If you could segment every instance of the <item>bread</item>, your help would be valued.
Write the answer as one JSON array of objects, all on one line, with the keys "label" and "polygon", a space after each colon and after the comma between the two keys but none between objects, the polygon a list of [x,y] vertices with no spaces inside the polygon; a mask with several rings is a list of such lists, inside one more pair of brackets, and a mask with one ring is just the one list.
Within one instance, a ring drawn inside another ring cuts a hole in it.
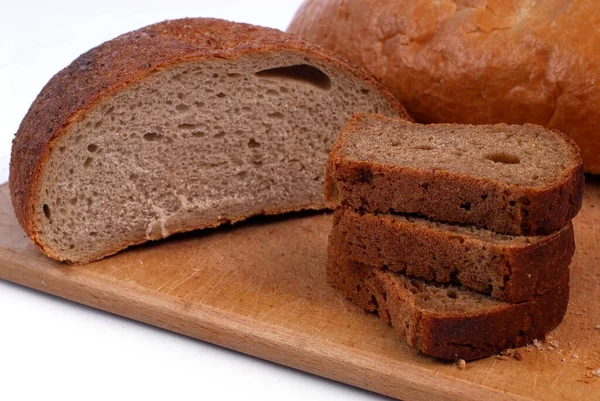
[{"label": "bread", "polygon": [[353,117],[343,130],[330,155],[327,164],[325,195],[330,206],[342,205],[371,212],[395,212],[418,215],[442,222],[459,223],[485,228],[498,233],[517,235],[536,235],[552,233],[564,227],[579,211],[582,201],[584,179],[580,155],[574,142],[559,132],[532,125],[518,126],[504,125],[478,126],[443,124],[421,125],[375,115],[359,115]]},{"label": "bread", "polygon": [[568,276],[555,283],[553,288],[530,301],[516,304],[503,302],[455,285],[428,283],[422,280],[410,279],[401,274],[380,270],[328,253],[327,278],[330,283],[357,304],[368,311],[377,312],[384,321],[390,322],[401,337],[405,337],[408,344],[431,356],[453,360],[461,359],[472,360],[492,355],[504,349],[526,345],[536,339],[541,339],[561,322],[568,306],[569,284]]},{"label": "bread", "polygon": [[332,230],[329,237],[330,252],[343,255],[347,259],[430,281],[459,283],[468,288],[507,302],[515,303],[531,300],[547,291],[569,274],[569,265],[575,249],[572,223],[555,233],[545,236],[530,237],[500,235],[487,230],[432,222],[425,219],[398,215],[361,213],[341,206],[334,213]]},{"label": "bread", "polygon": [[587,0],[450,1],[408,0],[306,0],[298,11],[288,31],[340,54],[369,70],[401,100],[417,121],[486,124],[502,122],[516,124],[533,123],[561,130],[575,140],[581,149],[586,171],[600,174],[600,94],[596,84],[600,79],[600,35],[595,34],[600,7],[600,2]]},{"label": "bread", "polygon": [[10,170],[10,187],[15,213],[26,233],[49,257],[73,263],[86,263],[133,245],[181,232],[239,221],[253,215],[323,208],[323,174],[326,157],[342,126],[354,111],[378,112],[392,116],[407,116],[398,101],[371,77],[324,50],[276,30],[214,19],[184,19],[159,23],[121,36],[85,53],[51,79],[29,109],[14,140]]}]

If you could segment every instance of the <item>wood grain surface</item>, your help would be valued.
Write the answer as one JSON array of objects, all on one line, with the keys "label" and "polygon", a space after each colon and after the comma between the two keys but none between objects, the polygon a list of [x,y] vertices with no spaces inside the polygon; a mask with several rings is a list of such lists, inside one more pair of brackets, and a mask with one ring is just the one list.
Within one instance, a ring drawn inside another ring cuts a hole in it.
[{"label": "wood grain surface", "polygon": [[326,241],[332,218],[326,214],[306,214],[275,218],[262,218],[234,226],[188,234],[149,245],[141,246],[92,264],[74,267],[51,261],[30,244],[15,219],[6,185],[0,187],[0,278],[71,300],[295,368],[405,400],[487,400],[585,400],[600,401],[600,378],[591,373],[600,367],[600,180],[588,178],[583,209],[575,221],[577,251],[572,265],[571,300],[565,320],[540,347],[522,347],[523,360],[490,358],[468,363],[465,369],[420,354],[396,337],[392,328],[344,299],[325,283]]}]

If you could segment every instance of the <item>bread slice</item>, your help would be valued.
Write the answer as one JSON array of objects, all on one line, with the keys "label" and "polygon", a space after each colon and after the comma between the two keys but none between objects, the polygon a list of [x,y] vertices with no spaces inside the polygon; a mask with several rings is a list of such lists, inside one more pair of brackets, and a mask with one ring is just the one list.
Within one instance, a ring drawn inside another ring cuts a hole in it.
[{"label": "bread slice", "polygon": [[501,233],[516,235],[548,234],[564,227],[579,211],[582,201],[584,176],[581,159],[576,144],[561,133],[533,125],[516,126],[503,124],[482,126],[443,124],[421,125],[375,115],[357,115],[347,124],[333,148],[327,165],[326,182],[326,199],[331,206],[344,205],[373,212],[396,212],[424,216],[438,221],[473,225]]},{"label": "bread slice", "polygon": [[506,348],[523,346],[543,337],[561,322],[568,306],[569,288],[569,276],[563,278],[550,290],[530,301],[516,304],[503,302],[455,285],[432,283],[410,278],[401,274],[375,269],[330,253],[327,264],[327,278],[330,283],[358,305],[369,311],[378,313],[383,320],[391,323],[401,337],[405,337],[408,344],[431,356],[453,360],[459,359],[472,360],[492,355]]},{"label": "bread slice", "polygon": [[30,108],[17,133],[12,150],[10,185],[16,216],[30,238],[50,257],[80,264],[115,253],[129,246],[181,232],[242,220],[253,215],[323,208],[324,165],[331,147],[352,112],[369,111],[394,116],[407,116],[396,99],[371,77],[324,50],[276,30],[212,19],[183,19],[156,24],[119,37],[85,53],[51,79]]},{"label": "bread slice", "polygon": [[487,230],[432,222],[421,218],[382,214],[376,215],[354,211],[345,207],[340,207],[334,211],[332,230],[329,237],[329,252],[343,255],[348,259],[431,281],[460,283],[467,288],[486,294],[498,299],[513,303],[527,301],[547,291],[569,274],[569,265],[575,250],[575,244],[572,224],[568,223],[564,228],[550,235],[528,237],[497,234]]}]

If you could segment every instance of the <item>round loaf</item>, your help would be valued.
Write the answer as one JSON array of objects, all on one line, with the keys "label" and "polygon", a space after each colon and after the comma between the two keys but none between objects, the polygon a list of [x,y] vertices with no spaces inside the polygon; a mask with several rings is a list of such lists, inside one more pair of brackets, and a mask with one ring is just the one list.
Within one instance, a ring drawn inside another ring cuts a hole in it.
[{"label": "round loaf", "polygon": [[573,138],[580,147],[586,172],[600,173],[600,93],[595,85],[600,78],[600,37],[595,31],[600,2],[586,0],[567,1],[563,0],[474,0],[466,1],[444,0],[306,0],[287,31],[332,50],[365,67],[395,93],[417,121],[483,124],[503,122],[516,124],[533,123],[561,130]]}]

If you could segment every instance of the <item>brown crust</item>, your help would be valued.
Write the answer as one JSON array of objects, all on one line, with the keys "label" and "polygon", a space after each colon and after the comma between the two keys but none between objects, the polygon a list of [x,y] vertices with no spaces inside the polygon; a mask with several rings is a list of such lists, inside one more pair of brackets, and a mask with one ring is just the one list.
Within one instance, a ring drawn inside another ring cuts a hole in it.
[{"label": "brown crust", "polygon": [[[381,116],[360,114],[352,117],[340,135],[329,156],[325,180],[325,199],[330,206],[345,205],[355,209],[363,209],[370,212],[394,212],[421,215],[437,221],[473,225],[501,233],[515,235],[540,235],[552,233],[564,227],[580,210],[583,197],[583,167],[576,143],[561,133],[554,130],[572,148],[573,160],[570,167],[556,183],[542,188],[521,187],[498,181],[486,180],[464,174],[444,170],[382,165],[372,161],[356,161],[345,157],[343,150],[354,127],[365,119],[379,119],[392,123],[398,120]],[[470,206],[468,210],[461,207],[466,201]]]},{"label": "brown crust", "polygon": [[371,268],[363,264],[352,262],[329,254],[327,268],[327,277],[329,282],[351,300],[368,311],[377,312],[383,320],[392,324],[400,336],[406,338],[407,343],[424,353],[439,358],[453,360],[461,359],[472,360],[490,356],[504,349],[527,345],[535,339],[541,339],[561,322],[566,312],[569,296],[569,277],[560,280],[552,289],[530,301],[517,304],[498,302],[497,306],[481,313],[466,311],[461,314],[428,311],[417,307],[412,293],[397,283],[393,273]]},{"label": "brown crust", "polygon": [[356,0],[306,0],[299,9],[288,30],[314,43],[321,45],[368,69],[399,98],[418,121],[484,124],[503,122],[515,124],[534,123],[561,130],[573,138],[581,148],[586,171],[600,174],[600,92],[593,83],[600,80],[600,35],[591,35],[587,27],[596,26],[600,2],[586,0],[496,1]]},{"label": "brown crust", "polygon": [[569,265],[575,250],[573,227],[571,223],[556,233],[542,237],[531,237],[529,242],[503,242],[485,241],[475,236],[441,227],[435,227],[424,224],[418,218],[411,221],[391,215],[376,215],[356,212],[343,206],[334,211],[332,230],[329,237],[329,252],[343,255],[348,259],[431,281],[446,282],[454,281],[474,290],[504,301],[515,303],[530,300],[547,291],[569,274]]},{"label": "brown crust", "polygon": [[120,36],[84,53],[50,80],[35,100],[21,124],[13,142],[9,182],[12,201],[17,219],[29,237],[49,256],[60,259],[41,243],[33,219],[33,209],[36,201],[40,175],[45,166],[54,142],[88,111],[106,97],[164,69],[186,62],[217,58],[232,59],[248,54],[287,51],[304,54],[334,65],[350,74],[363,79],[376,90],[386,95],[400,116],[408,116],[396,99],[373,78],[361,70],[354,67],[344,60],[319,47],[277,30],[221,20],[196,18],[161,22]]}]

